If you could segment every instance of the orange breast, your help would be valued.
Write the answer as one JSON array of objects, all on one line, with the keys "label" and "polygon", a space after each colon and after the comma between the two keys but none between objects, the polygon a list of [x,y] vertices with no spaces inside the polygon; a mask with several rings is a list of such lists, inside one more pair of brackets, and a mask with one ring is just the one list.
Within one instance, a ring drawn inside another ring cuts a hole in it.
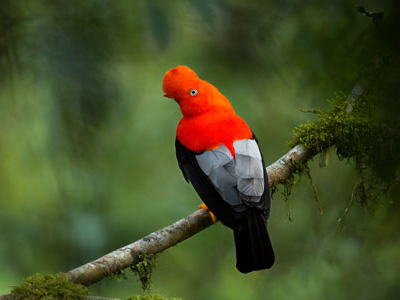
[{"label": "orange breast", "polygon": [[252,131],[242,118],[233,113],[208,113],[192,118],[187,118],[183,117],[180,122],[177,129],[177,137],[182,144],[189,149],[196,152],[200,152],[217,148],[223,143],[230,151],[233,157],[234,155],[233,141],[252,138]]}]

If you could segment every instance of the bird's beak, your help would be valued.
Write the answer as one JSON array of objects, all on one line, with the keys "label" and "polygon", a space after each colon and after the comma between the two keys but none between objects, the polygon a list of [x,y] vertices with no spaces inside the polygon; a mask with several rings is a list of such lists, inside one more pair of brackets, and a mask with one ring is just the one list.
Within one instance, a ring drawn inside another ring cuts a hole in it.
[{"label": "bird's beak", "polygon": [[174,99],[174,96],[165,92],[164,93],[163,97],[164,95],[164,97]]}]

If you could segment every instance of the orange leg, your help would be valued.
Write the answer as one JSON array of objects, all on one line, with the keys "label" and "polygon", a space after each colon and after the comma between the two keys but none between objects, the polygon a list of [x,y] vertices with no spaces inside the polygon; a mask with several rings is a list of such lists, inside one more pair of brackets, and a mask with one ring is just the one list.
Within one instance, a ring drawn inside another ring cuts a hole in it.
[{"label": "orange leg", "polygon": [[198,209],[203,209],[207,211],[210,215],[214,224],[218,223],[217,222],[217,218],[216,217],[207,206],[204,203],[200,205],[199,204]]}]

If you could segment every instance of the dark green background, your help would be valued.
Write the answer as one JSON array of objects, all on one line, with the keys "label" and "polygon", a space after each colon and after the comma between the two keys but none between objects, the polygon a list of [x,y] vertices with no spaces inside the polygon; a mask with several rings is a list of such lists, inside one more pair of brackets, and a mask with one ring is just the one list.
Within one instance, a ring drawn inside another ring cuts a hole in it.
[{"label": "dark green background", "polygon": [[[1,0],[0,8],[0,294],[6,293],[24,277],[36,272],[44,273],[66,271],[140,238],[193,212],[200,202],[192,187],[185,182],[176,162],[174,150],[175,129],[180,118],[179,108],[173,101],[162,97],[161,82],[166,71],[179,64],[189,65],[202,78],[214,84],[231,102],[238,114],[246,120],[258,137],[267,164],[272,163],[287,151],[293,128],[315,116],[299,112],[303,108],[328,108],[326,99],[334,97],[336,92],[349,93],[370,60],[381,54],[390,55],[398,37],[397,29],[387,25],[397,8],[394,1],[359,1],[368,11],[385,11],[385,24],[378,27],[367,17],[356,11],[354,1],[264,1],[212,0],[168,1],[89,1]],[[160,254],[152,280],[152,292],[190,299],[393,299],[400,296],[400,271],[399,204],[381,201],[373,215],[356,203],[351,207],[340,232],[336,234],[336,222],[348,204],[356,180],[354,162],[338,161],[333,154],[329,167],[320,170],[317,159],[309,165],[325,215],[320,216],[307,178],[301,178],[288,203],[278,194],[273,199],[269,230],[276,253],[276,263],[271,270],[242,275],[236,269],[232,232],[219,224]],[[92,286],[92,294],[121,298],[141,293],[140,283],[130,275],[127,281],[107,280]],[[393,109],[382,114],[384,119],[397,119]],[[398,81],[396,76],[389,81],[396,87]],[[391,194],[395,201],[398,188]]]}]

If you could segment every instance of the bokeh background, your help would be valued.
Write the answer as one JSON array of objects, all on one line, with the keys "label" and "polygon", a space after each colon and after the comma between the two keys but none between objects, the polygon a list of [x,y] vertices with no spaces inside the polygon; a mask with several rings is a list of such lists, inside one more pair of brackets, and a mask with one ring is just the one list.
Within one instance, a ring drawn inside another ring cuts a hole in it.
[{"label": "bokeh background", "polygon": [[[339,92],[349,93],[370,60],[377,55],[395,53],[391,47],[398,38],[398,31],[384,27],[398,8],[396,1],[359,1],[367,10],[385,13],[384,24],[378,27],[372,19],[358,12],[353,0],[316,1],[214,0],[159,1],[63,0],[1,0],[0,8],[0,294],[6,293],[24,277],[37,272],[44,273],[67,271],[140,238],[193,212],[200,202],[192,187],[185,182],[176,162],[174,150],[175,130],[181,115],[175,102],[162,97],[161,82],[166,71],[179,64],[189,65],[203,78],[217,86],[230,100],[238,114],[246,120],[257,135],[267,164],[272,163],[287,151],[293,128],[315,116],[300,112],[304,108],[328,108],[327,100]],[[276,254],[276,263],[271,270],[244,275],[236,271],[232,233],[220,223],[159,255],[152,279],[151,292],[187,299],[394,299],[400,297],[400,252],[398,186],[391,191],[392,201],[381,201],[373,213],[356,203],[352,205],[338,232],[335,225],[347,206],[356,180],[354,162],[338,161],[333,154],[329,166],[321,169],[316,159],[309,165],[324,213],[320,216],[308,179],[300,177],[288,202],[278,193],[274,196],[269,228]],[[122,298],[141,293],[141,284],[130,274],[127,280],[105,280],[92,286],[92,294]],[[380,114],[386,119],[399,117],[391,111]],[[386,83],[398,87],[398,77],[393,76]]]}]

